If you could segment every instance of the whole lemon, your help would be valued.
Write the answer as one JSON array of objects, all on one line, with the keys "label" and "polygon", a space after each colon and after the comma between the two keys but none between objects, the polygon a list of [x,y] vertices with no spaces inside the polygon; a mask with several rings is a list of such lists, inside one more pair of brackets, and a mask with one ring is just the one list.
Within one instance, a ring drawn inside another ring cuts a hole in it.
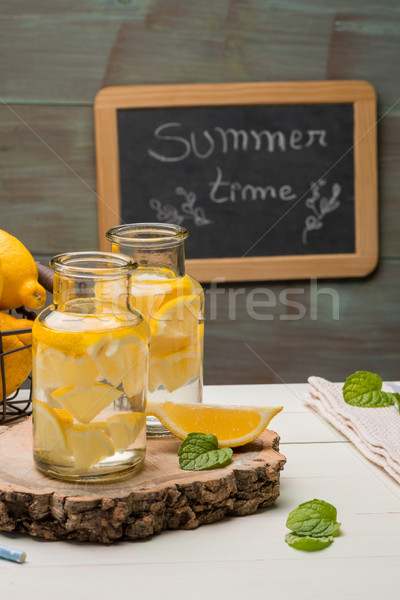
[{"label": "whole lemon", "polygon": [[3,285],[3,281],[2,266],[1,257],[0,260],[0,298],[2,294]]},{"label": "whole lemon", "polygon": [[[27,319],[17,318],[7,313],[0,311],[0,331],[6,331],[22,329],[32,329],[33,321]],[[28,345],[32,343],[32,337],[30,333],[21,334],[17,332],[16,335],[19,340],[24,344],[22,345]]]},{"label": "whole lemon", "polygon": [[10,309],[19,307],[23,305],[34,310],[44,306],[46,295],[45,289],[38,283],[38,273],[36,265],[32,256],[25,246],[15,237],[0,229],[0,259],[2,263],[2,270],[3,288],[0,297],[0,309]]},{"label": "whole lemon", "polygon": [[[32,367],[32,353],[30,347],[4,356],[4,363],[6,387],[6,398],[16,391],[29,375]],[[20,341],[16,335],[12,335],[8,336],[2,336],[2,340],[3,352],[8,352],[22,348],[24,345],[22,341]],[[0,378],[0,403],[3,399],[3,391]]]}]

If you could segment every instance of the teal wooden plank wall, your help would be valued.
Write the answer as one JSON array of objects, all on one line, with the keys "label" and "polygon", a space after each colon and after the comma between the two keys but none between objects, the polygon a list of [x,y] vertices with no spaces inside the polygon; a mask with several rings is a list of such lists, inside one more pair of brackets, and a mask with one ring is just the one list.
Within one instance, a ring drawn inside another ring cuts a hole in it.
[{"label": "teal wooden plank wall", "polygon": [[[339,297],[339,320],[333,319],[331,294],[319,294],[316,313],[311,311],[310,300],[316,292],[309,282],[272,282],[230,286],[217,296],[215,312],[212,295],[208,289],[205,365],[205,383],[304,381],[308,375],[315,374],[339,380],[356,369],[373,369],[387,379],[400,379],[399,352],[400,201],[400,101],[400,6],[398,0],[383,0],[379,4],[371,0],[233,0],[83,0],[79,1],[1,0],[0,5],[0,226],[19,237],[42,260],[59,251],[97,248],[97,235],[93,130],[93,98],[99,89],[108,85],[161,83],[348,79],[365,79],[375,86],[379,100],[379,174],[381,259],[376,273],[362,280],[319,281],[317,286],[333,288]],[[270,312],[259,310],[262,319],[253,319],[245,305],[254,288],[265,288],[278,300]],[[278,299],[284,289],[292,290],[288,297],[304,304],[305,316],[293,319],[300,310]]]}]

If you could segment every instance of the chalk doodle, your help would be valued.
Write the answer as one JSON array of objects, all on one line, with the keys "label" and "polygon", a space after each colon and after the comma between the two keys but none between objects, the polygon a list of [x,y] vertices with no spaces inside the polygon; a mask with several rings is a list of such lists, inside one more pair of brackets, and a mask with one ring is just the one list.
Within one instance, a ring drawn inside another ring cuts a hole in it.
[{"label": "chalk doodle", "polygon": [[181,225],[186,219],[192,220],[196,226],[203,226],[213,223],[206,216],[203,208],[195,205],[197,200],[195,192],[187,192],[181,187],[177,187],[174,192],[181,197],[180,209],[171,204],[163,204],[157,199],[151,199],[149,203],[151,208],[156,211],[156,217],[159,221]]},{"label": "chalk doodle", "polygon": [[316,182],[310,182],[311,195],[305,201],[305,205],[314,213],[306,217],[305,224],[302,235],[302,241],[303,245],[307,245],[307,237],[309,232],[323,228],[323,220],[326,215],[339,208],[340,204],[338,198],[341,192],[341,186],[337,183],[332,184],[331,197],[321,196],[321,188],[325,186],[327,182],[323,179],[321,179]]}]

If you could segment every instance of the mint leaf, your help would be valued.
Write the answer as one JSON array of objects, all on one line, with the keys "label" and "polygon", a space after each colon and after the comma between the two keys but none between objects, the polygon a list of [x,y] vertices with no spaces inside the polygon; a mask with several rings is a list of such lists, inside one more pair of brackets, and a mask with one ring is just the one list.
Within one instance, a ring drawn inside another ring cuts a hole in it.
[{"label": "mint leaf", "polygon": [[322,500],[315,499],[301,504],[289,514],[286,524],[286,526],[298,535],[302,536],[321,537],[331,536],[338,532],[341,523],[336,523],[337,512],[334,506]]},{"label": "mint leaf", "polygon": [[353,399],[368,392],[380,391],[382,387],[382,380],[378,375],[365,371],[357,371],[348,377],[343,387],[343,396],[345,397],[345,401],[348,402]]},{"label": "mint leaf", "polygon": [[320,550],[328,546],[333,542],[333,536],[321,537],[300,536],[293,533],[288,533],[285,537],[285,542],[289,545],[297,549],[305,551],[315,551]]},{"label": "mint leaf", "polygon": [[395,396],[393,393],[388,393],[381,391],[374,391],[365,393],[350,400],[344,400],[349,404],[355,406],[367,408],[370,407],[384,407],[389,406],[394,404]]},{"label": "mint leaf", "polygon": [[392,393],[388,393],[381,391],[382,385],[382,380],[378,375],[365,371],[358,371],[348,377],[343,387],[343,397],[346,403],[354,406],[363,407],[381,407],[393,405],[394,401],[400,403],[400,398],[399,394]]},{"label": "mint leaf", "polygon": [[188,435],[179,447],[178,454],[180,467],[185,470],[190,470],[199,471],[225,467],[232,461],[233,451],[231,448],[224,448],[218,449],[218,440],[216,436],[212,434],[208,434],[193,432]]}]

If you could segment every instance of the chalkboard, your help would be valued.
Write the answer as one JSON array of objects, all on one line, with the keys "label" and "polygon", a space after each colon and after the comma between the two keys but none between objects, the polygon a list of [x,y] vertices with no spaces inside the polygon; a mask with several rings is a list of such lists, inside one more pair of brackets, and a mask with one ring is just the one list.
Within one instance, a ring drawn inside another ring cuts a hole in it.
[{"label": "chalkboard", "polygon": [[377,260],[375,94],[366,82],[309,82],[288,84],[224,84],[204,86],[152,86],[104,89],[98,96],[95,103],[101,247],[105,230],[115,224],[141,222],[172,222],[185,226],[190,232],[186,250],[190,272],[204,281],[219,277],[232,280],[365,275],[373,269]]}]

